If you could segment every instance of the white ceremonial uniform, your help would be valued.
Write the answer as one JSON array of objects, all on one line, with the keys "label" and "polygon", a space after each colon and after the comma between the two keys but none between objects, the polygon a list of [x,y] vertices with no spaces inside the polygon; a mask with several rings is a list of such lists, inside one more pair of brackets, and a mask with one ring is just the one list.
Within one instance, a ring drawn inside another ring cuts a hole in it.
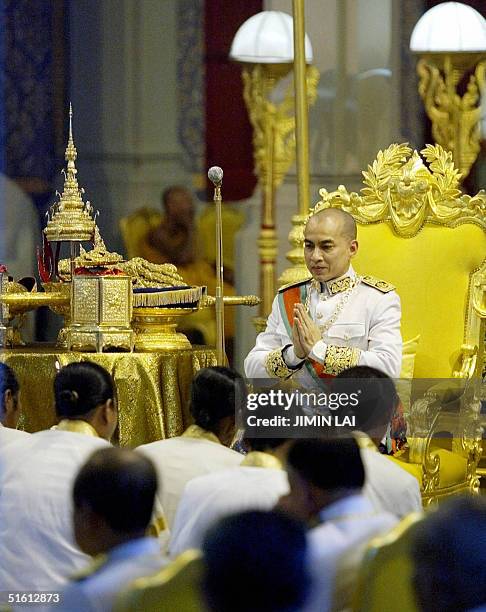
[{"label": "white ceremonial uniform", "polygon": [[[333,375],[348,367],[358,365],[374,367],[395,378],[400,376],[402,353],[402,340],[400,330],[401,309],[399,296],[388,283],[368,277],[359,277],[351,266],[344,276],[325,283],[319,283],[311,279],[306,282],[310,318],[322,328],[322,339],[316,343],[310,354],[310,358],[323,365],[326,373]],[[294,367],[303,362],[295,356],[290,335],[280,311],[279,296],[274,299],[271,313],[268,318],[266,330],[258,335],[255,346],[244,361],[245,373],[248,378],[269,378],[274,377],[287,378],[292,375],[302,386],[313,386],[314,380],[307,368],[301,367],[296,370],[290,370],[285,366]],[[271,367],[268,358],[279,354],[285,346],[279,368]]]},{"label": "white ceremonial uniform", "polygon": [[53,590],[67,581],[70,575],[86,566],[91,558],[80,552],[74,541],[72,523],[72,487],[79,468],[95,450],[109,446],[107,441],[93,435],[59,430],[48,430],[35,433],[8,446],[2,454],[2,471],[0,478],[0,591],[29,590]]},{"label": "white ceremonial uniform", "polygon": [[220,519],[231,514],[246,510],[269,510],[273,508],[281,496],[286,495],[289,490],[287,474],[284,470],[280,469],[278,460],[266,453],[249,453],[243,463],[254,454],[265,455],[272,461],[267,463],[276,467],[255,467],[251,465],[242,465],[234,468],[219,471],[196,478],[187,483],[176,514],[170,540],[169,551],[171,557],[175,557],[189,548],[200,548],[207,529]]},{"label": "white ceremonial uniform", "polygon": [[360,493],[340,500],[321,511],[319,518],[322,523],[308,532],[308,556],[312,579],[311,593],[307,602],[303,608],[303,612],[326,612],[332,610],[342,610],[348,607],[356,585],[359,567],[367,544],[373,537],[386,533],[398,522],[395,516],[385,512],[378,513],[374,511],[371,502]]},{"label": "white ceremonial uniform", "polygon": [[28,438],[31,434],[24,431],[6,427],[0,423],[0,457],[3,450],[10,444]]},{"label": "white ceremonial uniform", "polygon": [[388,456],[381,454],[371,440],[360,432],[360,436],[364,436],[368,442],[365,448],[360,442],[360,454],[364,465],[366,477],[363,493],[371,502],[376,511],[386,511],[401,519],[411,513],[422,511],[423,507],[418,479],[391,460]]},{"label": "white ceremonial uniform", "polygon": [[154,538],[144,537],[127,542],[116,547],[109,551],[105,561],[98,565],[94,561],[95,569],[83,578],[73,581],[61,591],[61,602],[48,609],[54,612],[111,612],[119,593],[137,578],[149,576],[159,571],[168,563],[168,558],[162,555],[158,541]]},{"label": "white ceremonial uniform", "polygon": [[193,425],[181,436],[154,442],[138,447],[139,450],[152,460],[156,468],[158,479],[158,486],[157,499],[160,504],[169,529],[171,529],[179,501],[186,484],[191,479],[214,471],[236,466],[242,461],[243,455],[222,445],[214,434],[200,429],[195,425]]}]

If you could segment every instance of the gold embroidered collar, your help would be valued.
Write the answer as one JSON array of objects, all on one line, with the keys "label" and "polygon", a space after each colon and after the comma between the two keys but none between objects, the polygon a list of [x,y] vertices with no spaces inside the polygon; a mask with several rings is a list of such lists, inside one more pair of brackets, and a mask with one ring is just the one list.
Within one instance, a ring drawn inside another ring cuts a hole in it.
[{"label": "gold embroidered collar", "polygon": [[331,296],[345,291],[351,289],[354,284],[354,280],[349,276],[345,276],[345,277],[327,282],[327,287],[329,292]]},{"label": "gold embroidered collar", "polygon": [[192,424],[183,432],[182,437],[187,437],[197,439],[204,439],[218,444],[222,444],[221,443],[217,436],[213,433],[202,428],[195,424]]},{"label": "gold embroidered collar", "polygon": [[356,283],[356,275],[351,265],[346,274],[338,278],[322,283],[314,279],[312,282],[312,287],[319,293],[326,290],[330,296],[352,289]]},{"label": "gold embroidered collar", "polygon": [[96,430],[92,425],[85,421],[76,419],[62,419],[58,425],[52,428],[62,431],[67,431],[76,433],[80,433],[85,435],[89,435],[93,437],[99,437],[99,436]]},{"label": "gold embroidered collar", "polygon": [[282,464],[278,458],[271,454],[259,451],[252,451],[247,454],[243,460],[240,465],[247,467],[256,467],[278,469],[283,469]]}]

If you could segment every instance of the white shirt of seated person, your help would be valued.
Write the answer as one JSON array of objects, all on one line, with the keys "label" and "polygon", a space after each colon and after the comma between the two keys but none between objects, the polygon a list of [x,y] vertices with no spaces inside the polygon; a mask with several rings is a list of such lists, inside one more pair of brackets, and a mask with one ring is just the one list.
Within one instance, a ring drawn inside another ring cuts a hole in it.
[{"label": "white shirt of seated person", "polygon": [[[271,378],[275,369],[269,368],[269,356],[281,353],[282,378],[295,377],[300,384],[307,386],[314,384],[313,376],[304,365],[306,361],[312,360],[323,365],[327,373],[336,374],[343,369],[356,365],[365,365],[379,369],[392,377],[400,375],[402,344],[400,329],[401,309],[399,296],[388,283],[365,277],[360,277],[354,270],[350,263],[358,249],[358,242],[347,234],[342,215],[348,215],[335,209],[328,209],[310,218],[305,230],[304,252],[306,264],[312,276],[308,281],[299,283],[307,289],[307,315],[304,305],[297,305],[294,311],[293,330],[289,332],[279,304],[279,295],[274,299],[266,330],[257,337],[256,344],[245,359],[245,372],[248,378]],[[304,335],[299,332],[305,327]]]}]

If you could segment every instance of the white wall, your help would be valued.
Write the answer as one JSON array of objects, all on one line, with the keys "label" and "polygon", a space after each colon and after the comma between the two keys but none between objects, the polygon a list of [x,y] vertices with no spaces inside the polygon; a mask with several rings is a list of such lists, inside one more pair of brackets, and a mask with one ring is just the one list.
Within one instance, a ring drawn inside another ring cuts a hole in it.
[{"label": "white wall", "polygon": [[95,208],[100,208],[100,226],[106,241],[112,249],[122,250],[118,227],[118,218],[142,206],[159,206],[161,189],[172,183],[188,183],[190,176],[182,163],[182,151],[177,138],[178,113],[176,79],[176,10],[177,0],[78,0],[69,4],[71,31],[71,98],[73,103],[75,140],[78,151],[79,178]]}]

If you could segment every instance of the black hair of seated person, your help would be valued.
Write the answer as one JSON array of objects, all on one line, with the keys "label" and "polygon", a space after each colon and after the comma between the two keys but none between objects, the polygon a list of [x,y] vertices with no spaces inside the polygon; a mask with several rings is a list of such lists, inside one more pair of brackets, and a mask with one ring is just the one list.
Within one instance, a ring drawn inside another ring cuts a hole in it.
[{"label": "black hair of seated person", "polygon": [[220,421],[228,417],[235,417],[235,412],[246,396],[246,387],[243,377],[233,369],[221,366],[216,366],[200,369],[192,381],[191,390],[190,410],[196,424],[205,430],[217,434]]},{"label": "black hair of seated person", "polygon": [[223,518],[207,531],[202,547],[205,562],[205,572],[203,578],[203,593],[209,608],[213,612],[291,612],[300,609],[306,598],[310,583],[308,572],[305,529],[299,522],[283,514],[273,511],[247,511]]},{"label": "black hair of seated person", "polygon": [[417,525],[412,542],[413,571],[413,581],[420,609],[429,612],[465,612],[486,604],[486,499],[480,496],[469,496],[449,501],[441,505],[437,511],[428,515]]},{"label": "black hair of seated person", "polygon": [[57,416],[61,418],[74,419],[88,414],[101,404],[115,398],[115,389],[112,377],[105,368],[93,362],[83,361],[69,364],[63,367],[57,374],[54,381],[55,406]]},{"label": "black hair of seated person", "polygon": [[110,529],[121,534],[143,534],[151,520],[157,486],[157,478],[154,464],[141,453],[130,449],[109,447],[95,451],[81,468],[76,477],[73,488],[73,499],[75,508],[87,507],[98,516],[102,518]]},{"label": "black hair of seated person", "polygon": [[366,430],[378,426],[382,427],[384,434],[399,402],[399,398],[393,380],[385,373],[375,368],[368,366],[355,366],[342,371],[337,375],[332,383],[332,390],[350,393],[359,392],[359,403],[356,409],[356,428]]},{"label": "black hair of seated person", "polygon": [[331,493],[346,490],[359,490],[363,487],[365,480],[365,472],[358,445],[354,438],[325,439],[298,439],[291,446],[287,456],[287,464],[300,475],[303,479],[322,490]]},{"label": "black hair of seated person", "polygon": [[8,390],[14,399],[15,403],[18,398],[19,384],[16,375],[12,368],[6,364],[0,362],[0,422],[2,422],[5,416],[5,395]]},{"label": "black hair of seated person", "polygon": [[289,442],[289,438],[282,438],[244,437],[243,442],[244,446],[248,448],[250,452],[253,451],[265,452],[274,450],[285,444]]}]

